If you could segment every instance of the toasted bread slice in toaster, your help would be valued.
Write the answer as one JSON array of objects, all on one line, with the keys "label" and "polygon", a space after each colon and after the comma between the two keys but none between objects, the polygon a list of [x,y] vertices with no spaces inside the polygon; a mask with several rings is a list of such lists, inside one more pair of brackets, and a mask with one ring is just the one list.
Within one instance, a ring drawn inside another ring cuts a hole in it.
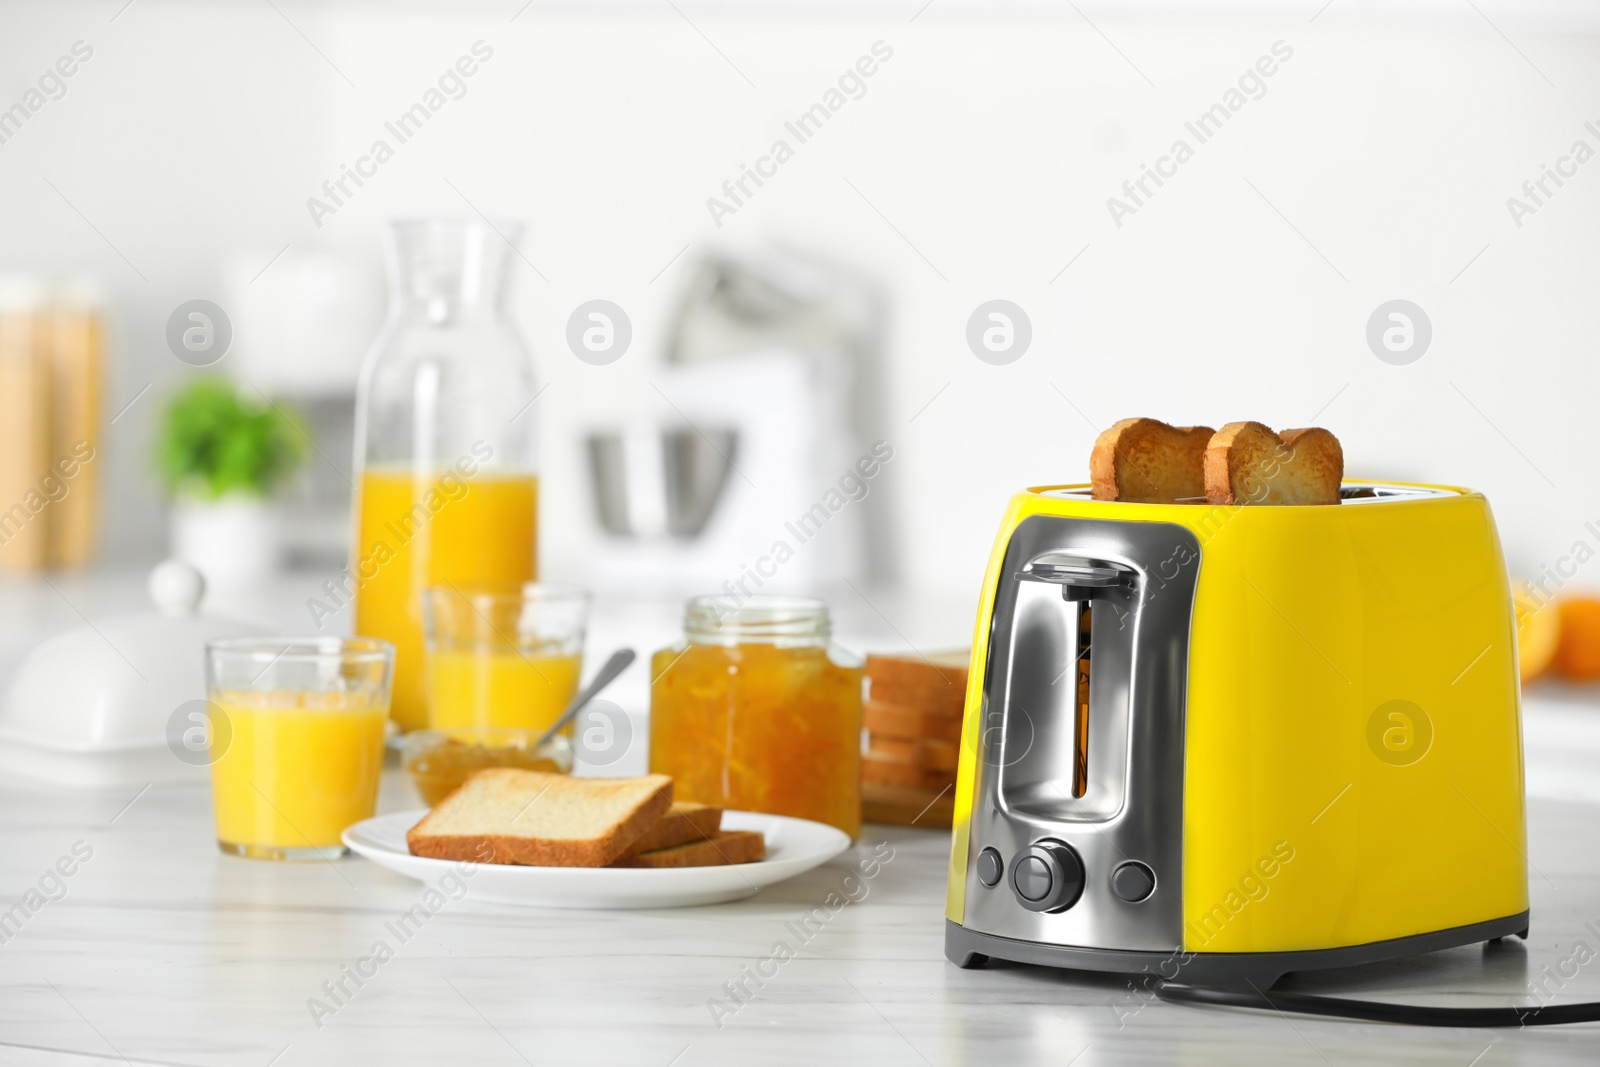
[{"label": "toasted bread slice in toaster", "polygon": [[1174,427],[1155,419],[1137,418],[1119,421],[1098,436],[1090,460],[1093,499],[1149,503],[1170,503],[1187,498],[1200,499],[1207,493],[1202,458],[1215,431],[1206,426]]},{"label": "toasted bread slice in toaster", "polygon": [[1205,495],[1212,505],[1321,505],[1341,503],[1340,488],[1343,472],[1342,448],[1336,436],[1323,428],[1290,429],[1278,434],[1258,422],[1237,422],[1227,424],[1212,437],[1204,454]]}]

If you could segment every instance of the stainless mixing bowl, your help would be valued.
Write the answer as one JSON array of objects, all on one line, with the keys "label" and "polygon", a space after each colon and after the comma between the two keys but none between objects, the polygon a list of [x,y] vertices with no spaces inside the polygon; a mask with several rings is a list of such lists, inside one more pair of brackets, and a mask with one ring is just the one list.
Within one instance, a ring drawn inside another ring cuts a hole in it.
[{"label": "stainless mixing bowl", "polygon": [[599,522],[612,535],[642,539],[692,539],[703,531],[721,496],[736,459],[738,436],[734,430],[641,424],[618,430],[592,433],[587,440],[592,485]]}]

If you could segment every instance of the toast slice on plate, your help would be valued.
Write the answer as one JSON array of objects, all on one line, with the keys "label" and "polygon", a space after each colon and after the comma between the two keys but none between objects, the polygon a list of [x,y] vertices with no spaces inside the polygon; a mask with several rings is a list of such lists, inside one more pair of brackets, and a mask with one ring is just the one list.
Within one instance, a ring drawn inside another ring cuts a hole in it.
[{"label": "toast slice on plate", "polygon": [[434,858],[542,866],[603,867],[616,861],[668,812],[672,804],[672,779],[662,775],[614,779],[585,778],[512,768],[492,768],[478,772],[413,827],[405,839],[412,854]]},{"label": "toast slice on plate", "polygon": [[674,803],[668,813],[651,826],[624,854],[624,859],[649,851],[664,849],[714,838],[720,830],[722,809],[694,802],[681,801]]},{"label": "toast slice on plate", "polygon": [[1227,424],[1211,438],[1203,458],[1207,502],[1216,505],[1316,505],[1339,504],[1343,471],[1342,448],[1336,436],[1323,428],[1290,429],[1278,434],[1258,422],[1235,422]]},{"label": "toast slice on plate", "polygon": [[719,831],[707,839],[666,848],[648,851],[624,859],[615,866],[641,868],[679,868],[749,863],[761,860],[765,855],[764,837],[759,831]]},{"label": "toast slice on plate", "polygon": [[1146,503],[1171,503],[1186,499],[1198,501],[1207,494],[1203,458],[1214,431],[1206,426],[1174,427],[1153,418],[1123,419],[1099,435],[1091,454],[1090,465],[1093,499]]}]

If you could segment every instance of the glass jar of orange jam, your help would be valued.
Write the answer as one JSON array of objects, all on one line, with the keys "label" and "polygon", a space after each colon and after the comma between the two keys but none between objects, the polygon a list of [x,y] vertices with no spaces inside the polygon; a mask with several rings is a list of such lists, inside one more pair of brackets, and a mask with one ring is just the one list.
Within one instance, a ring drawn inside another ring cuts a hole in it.
[{"label": "glass jar of orange jam", "polygon": [[831,626],[827,604],[810,598],[759,596],[734,604],[719,596],[690,600],[685,613],[685,640],[653,656],[650,728],[650,770],[674,778],[674,798],[735,809],[804,818],[834,825],[856,839],[861,827],[860,759],[863,669],[860,660],[830,644]]}]

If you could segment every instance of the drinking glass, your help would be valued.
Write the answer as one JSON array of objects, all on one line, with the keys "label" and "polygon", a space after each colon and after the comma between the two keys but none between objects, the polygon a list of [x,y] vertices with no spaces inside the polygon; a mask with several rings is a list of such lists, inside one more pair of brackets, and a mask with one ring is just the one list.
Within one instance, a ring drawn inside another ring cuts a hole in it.
[{"label": "drinking glass", "polygon": [[272,637],[217,640],[207,643],[206,667],[213,798],[218,845],[225,853],[261,859],[312,859],[343,855],[341,835],[345,828],[373,815],[381,772],[395,651],[390,643],[366,638]]},{"label": "drinking glass", "polygon": [[590,594],[577,587],[531,582],[518,588],[475,588],[449,585],[430,588],[425,594],[426,672],[429,724],[433,730],[458,731],[486,728],[548,729],[575,697],[579,682]]}]

